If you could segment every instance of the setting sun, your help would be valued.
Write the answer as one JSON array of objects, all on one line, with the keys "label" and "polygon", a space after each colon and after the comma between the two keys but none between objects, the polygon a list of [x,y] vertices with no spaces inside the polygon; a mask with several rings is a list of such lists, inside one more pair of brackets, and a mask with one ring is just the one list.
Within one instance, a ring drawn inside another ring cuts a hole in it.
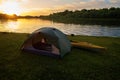
[{"label": "setting sun", "polygon": [[14,1],[15,2],[9,1],[2,3],[2,9],[3,7],[2,11],[5,13],[10,15],[13,14],[19,15],[21,12],[20,8],[19,3]]}]

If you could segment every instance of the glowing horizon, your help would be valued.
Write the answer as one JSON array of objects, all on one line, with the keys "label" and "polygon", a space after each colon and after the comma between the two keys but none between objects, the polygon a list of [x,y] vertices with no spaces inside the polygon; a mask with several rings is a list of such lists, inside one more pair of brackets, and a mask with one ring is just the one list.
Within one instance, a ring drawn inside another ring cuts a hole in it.
[{"label": "glowing horizon", "polygon": [[63,11],[67,9],[68,10],[74,10],[89,9],[94,9],[105,8],[116,7],[120,7],[119,4],[120,6],[120,0],[49,0],[51,1],[45,0],[0,0],[0,11],[1,13],[10,14],[8,15],[14,14],[23,16],[28,15],[36,16],[43,15],[48,15],[52,13],[57,12]]},{"label": "glowing horizon", "polygon": [[15,1],[7,1],[1,4],[2,8],[2,12],[6,14],[12,15],[13,14],[20,15],[21,11],[19,10],[21,9],[19,5],[20,4]]}]

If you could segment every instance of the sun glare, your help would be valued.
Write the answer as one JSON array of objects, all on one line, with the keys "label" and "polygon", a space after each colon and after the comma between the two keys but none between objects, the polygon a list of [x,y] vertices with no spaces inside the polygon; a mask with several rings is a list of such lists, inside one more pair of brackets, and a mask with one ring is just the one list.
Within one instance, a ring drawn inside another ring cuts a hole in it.
[{"label": "sun glare", "polygon": [[9,1],[2,3],[2,11],[7,14],[11,15],[14,14],[19,15],[21,12],[20,8],[19,3],[14,1],[15,2]]},{"label": "sun glare", "polygon": [[5,26],[6,30],[8,30],[10,32],[15,32],[18,28],[19,24],[15,21],[9,21],[6,26],[6,28]]}]

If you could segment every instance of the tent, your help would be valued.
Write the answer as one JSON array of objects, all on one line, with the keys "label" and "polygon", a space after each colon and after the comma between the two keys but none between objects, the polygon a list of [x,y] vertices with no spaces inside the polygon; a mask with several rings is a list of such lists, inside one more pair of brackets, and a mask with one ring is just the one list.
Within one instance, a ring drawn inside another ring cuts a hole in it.
[{"label": "tent", "polygon": [[33,32],[23,44],[21,48],[23,51],[26,51],[38,54],[53,56],[58,57],[63,57],[66,53],[70,52],[71,48],[71,44],[70,42],[64,33],[63,33],[59,30],[55,28],[45,27],[43,28],[41,28]]}]

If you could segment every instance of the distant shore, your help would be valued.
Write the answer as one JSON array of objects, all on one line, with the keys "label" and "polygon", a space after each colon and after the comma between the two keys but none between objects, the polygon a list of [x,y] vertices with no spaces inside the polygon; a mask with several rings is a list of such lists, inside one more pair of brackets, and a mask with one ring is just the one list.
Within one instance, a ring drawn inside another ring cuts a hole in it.
[{"label": "distant shore", "polygon": [[53,13],[49,15],[43,16],[42,15],[38,16],[33,16],[29,15],[23,16],[18,16],[14,14],[13,15],[9,15],[0,13],[0,20],[5,19],[10,19],[12,20],[24,18],[25,19],[41,19],[50,20],[54,22],[64,23],[69,24],[80,24],[85,25],[83,24],[92,25],[105,25],[112,26],[110,25],[120,26],[120,8],[111,7],[111,8],[95,9],[91,9],[89,10],[85,9],[72,11],[66,10],[62,12]]}]

